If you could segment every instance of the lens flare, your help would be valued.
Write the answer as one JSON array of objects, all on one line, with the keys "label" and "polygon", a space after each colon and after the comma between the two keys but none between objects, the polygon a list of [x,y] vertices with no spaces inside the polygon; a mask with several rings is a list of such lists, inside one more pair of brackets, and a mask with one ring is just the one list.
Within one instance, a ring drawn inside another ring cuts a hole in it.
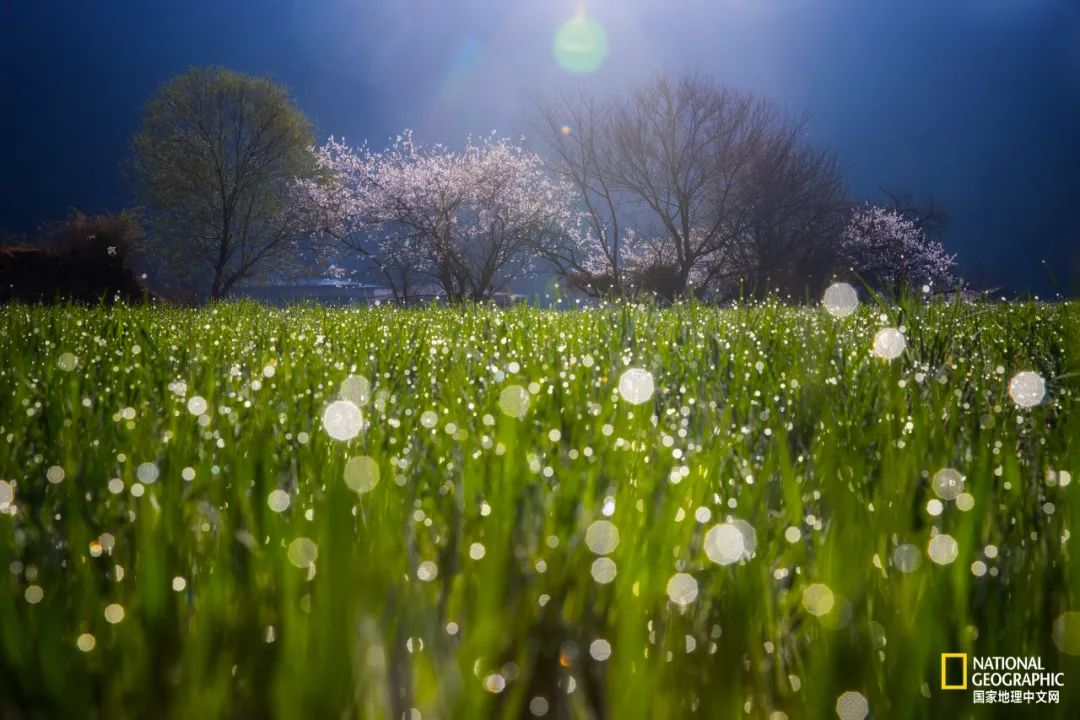
[{"label": "lens flare", "polygon": [[606,32],[600,24],[584,15],[583,11],[562,24],[556,32],[553,44],[554,57],[562,68],[573,74],[587,74],[596,71],[606,58],[608,47]]}]

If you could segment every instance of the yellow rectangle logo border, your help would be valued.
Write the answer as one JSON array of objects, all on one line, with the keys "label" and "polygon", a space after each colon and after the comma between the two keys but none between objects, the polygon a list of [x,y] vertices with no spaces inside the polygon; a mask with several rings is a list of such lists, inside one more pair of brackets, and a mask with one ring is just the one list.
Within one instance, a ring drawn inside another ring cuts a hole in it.
[{"label": "yellow rectangle logo border", "polygon": [[[968,686],[967,683],[968,672],[967,665],[967,653],[941,653],[941,690],[966,690]],[[946,676],[947,660],[954,658],[962,658],[962,684],[956,685],[951,685],[946,683]]]}]

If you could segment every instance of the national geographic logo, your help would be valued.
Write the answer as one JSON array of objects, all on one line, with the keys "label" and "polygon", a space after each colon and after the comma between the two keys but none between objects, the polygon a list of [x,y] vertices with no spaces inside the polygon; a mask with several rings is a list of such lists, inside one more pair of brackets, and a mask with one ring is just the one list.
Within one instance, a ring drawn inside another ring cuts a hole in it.
[{"label": "national geographic logo", "polygon": [[940,653],[940,687],[946,691],[965,691],[971,687],[973,691],[972,699],[975,704],[995,704],[1058,703],[1060,699],[1060,690],[1064,685],[1064,673],[1047,671],[1043,665],[1042,658],[1037,656],[970,656],[965,653]]},{"label": "national geographic logo", "polygon": [[969,687],[967,683],[968,675],[968,657],[966,653],[941,653],[941,690],[965,690]]}]

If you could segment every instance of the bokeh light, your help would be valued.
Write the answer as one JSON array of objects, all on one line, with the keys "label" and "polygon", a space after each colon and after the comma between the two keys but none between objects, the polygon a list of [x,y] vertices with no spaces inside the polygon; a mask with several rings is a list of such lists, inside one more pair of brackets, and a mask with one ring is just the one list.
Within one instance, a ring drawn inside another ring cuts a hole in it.
[{"label": "bokeh light", "polygon": [[1009,393],[1015,404],[1020,407],[1029,408],[1040,404],[1045,397],[1045,382],[1039,374],[1029,371],[1024,371],[1017,374],[1009,381]]},{"label": "bokeh light", "polygon": [[853,313],[858,306],[858,298],[855,288],[849,284],[840,282],[830,285],[825,291],[822,302],[829,315],[839,318],[845,317]]},{"label": "bokeh light", "polygon": [[350,375],[343,380],[340,386],[340,394],[342,399],[347,400],[359,406],[363,406],[369,401],[371,394],[371,383],[366,377],[358,375]]},{"label": "bokeh light", "polygon": [[955,469],[946,467],[940,470],[935,473],[932,483],[933,489],[936,495],[943,500],[954,500],[963,490],[965,478],[960,472]]},{"label": "bokeh light", "polygon": [[288,547],[287,556],[291,564],[298,568],[308,568],[316,561],[318,554],[317,544],[310,539],[305,537],[300,537],[293,540]]},{"label": "bokeh light", "polygon": [[607,557],[600,557],[593,562],[590,569],[590,573],[595,582],[602,584],[607,584],[613,581],[617,573],[617,566],[615,562]]},{"label": "bokeh light", "polygon": [[125,611],[122,605],[115,603],[107,605],[104,611],[104,616],[107,622],[111,624],[117,624],[124,620],[125,615]]},{"label": "bokeh light", "polygon": [[152,484],[156,482],[159,476],[159,470],[156,464],[152,462],[144,462],[137,467],[136,474],[139,482],[146,484]]},{"label": "bokeh light", "polygon": [[666,588],[667,594],[670,600],[677,605],[684,607],[690,604],[697,598],[699,590],[697,581],[692,575],[685,573],[677,573],[670,578]]},{"label": "bokeh light", "polygon": [[642,404],[651,399],[655,389],[654,380],[652,374],[646,370],[638,368],[632,368],[623,373],[620,378],[618,387],[620,394],[624,400],[632,404]]},{"label": "bokeh light", "polygon": [[608,46],[606,31],[600,24],[589,18],[581,11],[560,26],[556,31],[553,44],[553,53],[556,60],[562,68],[574,74],[587,74],[593,72],[599,68],[607,56]]},{"label": "bokeh light", "polygon": [[1053,639],[1058,648],[1064,653],[1075,656],[1080,654],[1080,612],[1073,611],[1063,613],[1055,622],[1053,628]]},{"label": "bokeh light", "polygon": [[873,346],[873,351],[876,356],[883,359],[890,360],[894,359],[900,355],[904,350],[906,346],[906,340],[902,332],[894,327],[880,329],[874,337]]},{"label": "bokeh light", "polygon": [[607,661],[611,654],[611,645],[606,639],[597,639],[590,644],[589,653],[592,658],[599,662]]},{"label": "bokeh light", "polygon": [[499,406],[501,411],[506,415],[520,419],[524,416],[528,408],[530,400],[528,391],[523,387],[519,385],[509,385],[501,391],[499,398]]},{"label": "bokeh light", "polygon": [[201,415],[206,412],[208,405],[207,401],[203,397],[196,395],[189,399],[187,403],[187,407],[189,412],[194,415]]},{"label": "bokeh light", "polygon": [[740,561],[747,553],[746,542],[742,531],[734,523],[724,523],[712,527],[706,534],[704,541],[704,551],[711,561],[721,565],[727,565]]},{"label": "bokeh light", "polygon": [[276,489],[269,494],[267,502],[270,509],[274,512],[278,513],[282,512],[288,508],[290,504],[290,497],[288,493],[280,489]]},{"label": "bokeh light", "polygon": [[339,400],[328,405],[323,414],[323,425],[326,431],[332,438],[343,441],[352,439],[358,435],[362,424],[362,413],[356,404],[347,400]]},{"label": "bokeh light", "polygon": [[951,564],[956,558],[958,554],[958,545],[955,539],[949,535],[945,534],[940,534],[935,536],[929,541],[927,553],[933,562],[943,565]]},{"label": "bokeh light", "polygon": [[368,492],[375,488],[379,481],[380,471],[377,462],[369,456],[357,456],[349,459],[345,465],[344,474],[344,479],[349,488],[360,494]]},{"label": "bokeh light", "polygon": [[618,528],[608,520],[599,520],[592,523],[586,530],[585,541],[589,549],[597,555],[606,555],[614,551],[618,545],[620,540]]},{"label": "bokeh light", "polygon": [[922,555],[920,549],[911,544],[901,544],[894,550],[893,557],[893,563],[900,572],[905,573],[911,573],[918,569],[921,563]]},{"label": "bokeh light", "polygon": [[862,720],[868,715],[869,711],[868,701],[865,696],[858,692],[852,691],[848,691],[841,694],[837,700],[835,708],[836,713],[840,720]]},{"label": "bokeh light", "polygon": [[802,603],[805,609],[811,614],[819,617],[828,614],[832,609],[835,602],[834,595],[830,588],[826,585],[821,583],[814,583],[805,588],[802,595]]},{"label": "bokeh light", "polygon": [[417,579],[423,582],[431,582],[438,576],[438,567],[434,562],[428,561],[423,561],[417,566],[416,575]]}]

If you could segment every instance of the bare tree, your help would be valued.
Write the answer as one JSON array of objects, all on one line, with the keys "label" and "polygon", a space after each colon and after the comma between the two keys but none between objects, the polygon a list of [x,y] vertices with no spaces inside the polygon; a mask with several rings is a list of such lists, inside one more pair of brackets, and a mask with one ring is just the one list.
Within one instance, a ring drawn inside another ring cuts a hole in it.
[{"label": "bare tree", "polygon": [[680,290],[684,292],[695,270],[709,264],[710,259],[723,253],[742,235],[750,219],[746,191],[750,171],[778,116],[774,106],[753,96],[726,88],[697,75],[684,75],[673,81],[662,74],[633,93],[630,99],[615,105],[612,116],[613,163],[611,170],[615,187],[629,196],[656,227],[649,235],[666,238]]},{"label": "bare tree", "polygon": [[140,130],[133,139],[132,169],[154,225],[154,249],[165,259],[171,271],[204,286],[211,298],[224,297],[237,282],[261,273],[280,270],[296,254],[295,244],[302,232],[292,205],[292,184],[295,178],[309,175],[313,165],[308,149],[313,142],[308,121],[292,102],[286,90],[268,80],[213,67],[195,68],[163,85],[144,109]]},{"label": "bare tree", "polygon": [[705,77],[689,74],[673,79],[661,74],[637,89],[627,98],[596,98],[583,94],[540,107],[540,125],[550,161],[562,180],[576,189],[587,218],[587,240],[573,239],[562,254],[550,259],[563,274],[576,271],[618,293],[644,286],[666,296],[684,294],[691,287],[718,279],[725,260],[733,257],[753,218],[756,165],[783,121],[773,104],[717,84]]},{"label": "bare tree", "polygon": [[[692,292],[717,297],[782,293],[792,296],[817,295],[834,274],[851,264],[852,247],[864,251],[868,245],[851,241],[851,207],[835,154],[807,140],[808,117],[790,117],[768,101],[724,87],[704,77],[691,74],[672,78],[660,75],[623,98],[597,98],[583,93],[540,106],[538,123],[551,166],[566,185],[575,189],[587,221],[582,235],[571,235],[548,258],[560,272],[598,294],[647,292],[667,299]],[[935,239],[948,220],[933,200],[919,206],[906,195],[889,193],[896,216],[906,218],[931,250],[940,248]],[[859,237],[892,237],[874,226]],[[884,256],[875,250],[862,253],[875,259]]]},{"label": "bare tree", "polygon": [[624,198],[617,192],[611,170],[612,160],[610,113],[607,104],[584,92],[562,97],[560,102],[538,102],[539,121],[536,128],[552,170],[566,185],[575,190],[581,202],[587,240],[570,234],[548,245],[543,255],[571,283],[592,294],[624,294],[624,279],[623,232]]},{"label": "bare tree", "polygon": [[742,196],[746,221],[739,239],[710,263],[705,284],[718,294],[743,293],[758,297],[774,292],[816,295],[826,281],[837,258],[848,205],[841,172],[833,152],[809,144],[804,140],[806,123],[804,118],[796,122],[778,122],[770,129],[767,139],[758,145]]}]

